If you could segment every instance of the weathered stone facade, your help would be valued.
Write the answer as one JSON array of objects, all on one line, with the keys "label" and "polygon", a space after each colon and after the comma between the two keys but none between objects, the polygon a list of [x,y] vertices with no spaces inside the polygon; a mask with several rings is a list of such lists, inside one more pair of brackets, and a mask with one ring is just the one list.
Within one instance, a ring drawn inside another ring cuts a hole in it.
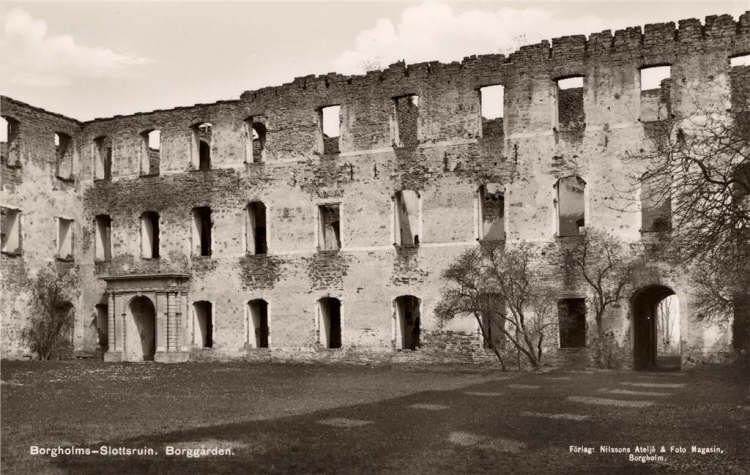
[{"label": "weathered stone facade", "polygon": [[[18,336],[28,317],[26,279],[47,262],[79,267],[81,278],[74,341],[77,352],[94,353],[98,344],[96,322],[106,323],[110,361],[154,356],[158,360],[237,357],[421,359],[487,358],[474,322],[466,319],[441,329],[432,314],[441,292],[440,271],[482,236],[481,186],[501,184],[505,242],[527,241],[554,251],[564,238],[558,235],[557,181],[575,175],[585,182],[584,220],[569,225],[607,229],[629,243],[642,240],[640,210],[617,205],[613,189],[627,189],[627,167],[622,155],[646,144],[649,123],[666,110],[678,117],[701,108],[724,112],[732,106],[730,57],[750,53],[750,15],[748,11],[736,21],[726,15],[656,25],[561,38],[528,46],[510,55],[471,56],[458,63],[397,64],[362,76],[306,76],[285,85],[244,92],[240,99],[80,122],[1,96],[0,114],[14,122],[17,132],[3,149],[1,206],[20,211],[20,252],[2,253],[2,356],[15,357],[25,353]],[[656,283],[670,288],[679,296],[681,360],[721,358],[730,348],[729,325],[702,322],[694,315],[690,280],[657,262],[637,277],[630,294]],[[632,348],[634,311],[625,301],[604,320],[624,348]],[[482,119],[479,88],[490,85],[504,86],[504,113],[502,119]],[[672,77],[657,92],[640,90],[640,68],[670,64]],[[69,135],[71,176],[59,178],[54,133]],[[72,260],[59,259],[58,217],[73,220]],[[324,138],[321,109],[340,105],[340,136]],[[560,268],[548,278],[559,283],[560,298],[586,297],[586,287],[566,285]],[[417,331],[421,345],[416,352],[400,351],[408,333]],[[583,88],[557,89],[558,79],[583,76]],[[419,309],[396,306],[398,296],[417,296]],[[146,132],[160,130],[159,152],[149,146]],[[560,360],[575,360],[580,351],[557,351]],[[404,323],[403,312],[417,312],[419,323]],[[335,345],[332,328],[340,328],[340,349],[322,348]],[[411,241],[397,246],[407,225]],[[151,334],[150,348],[134,334]],[[196,213],[195,208],[210,208],[210,214]],[[339,303],[318,304],[329,296]]]}]

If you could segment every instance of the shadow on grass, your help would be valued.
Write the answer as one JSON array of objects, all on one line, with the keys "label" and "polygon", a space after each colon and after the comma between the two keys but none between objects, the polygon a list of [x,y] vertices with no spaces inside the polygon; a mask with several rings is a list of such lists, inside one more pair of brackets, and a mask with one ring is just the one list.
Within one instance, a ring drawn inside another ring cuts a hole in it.
[{"label": "shadow on grass", "polygon": [[[627,455],[597,454],[589,456],[571,452],[570,445],[613,446],[656,445],[687,442],[723,445],[733,454],[734,435],[725,433],[710,413],[698,421],[689,407],[657,406],[642,409],[583,406],[565,400],[565,394],[595,394],[597,384],[585,389],[587,377],[568,383],[547,384],[542,390],[509,388],[508,381],[490,381],[450,391],[427,391],[387,400],[267,420],[228,424],[116,441],[104,441],[109,447],[154,448],[159,454],[155,456],[105,457],[101,456],[66,456],[54,460],[55,466],[70,473],[82,474],[119,473],[477,473],[571,473],[594,472],[619,473],[654,473],[664,471],[668,464],[642,464],[628,461]],[[234,455],[192,458],[165,455],[167,445],[183,448],[232,448]],[[587,414],[592,417],[582,422],[523,416],[522,412]],[[705,458],[716,471],[735,459],[725,456]],[[454,443],[467,433],[466,443]],[[332,421],[344,427],[321,424]]]}]

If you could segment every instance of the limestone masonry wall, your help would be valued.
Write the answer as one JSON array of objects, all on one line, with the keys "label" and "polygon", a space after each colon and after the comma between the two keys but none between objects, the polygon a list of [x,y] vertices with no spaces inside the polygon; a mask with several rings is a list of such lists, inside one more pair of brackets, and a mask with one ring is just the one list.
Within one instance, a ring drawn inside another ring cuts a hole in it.
[{"label": "limestone masonry wall", "polygon": [[[576,174],[585,181],[585,226],[609,230],[627,242],[641,241],[641,210],[623,211],[626,199],[612,191],[627,189],[630,170],[621,157],[648,142],[640,82],[640,68],[671,65],[670,85],[660,93],[675,118],[703,109],[725,113],[732,105],[731,57],[750,53],[750,11],[736,20],[726,15],[681,21],[555,39],[524,47],[510,55],[471,56],[454,63],[397,64],[359,76],[305,76],[285,85],[241,93],[240,99],[80,122],[1,96],[0,114],[18,123],[18,136],[3,146],[1,207],[21,210],[21,251],[0,256],[3,357],[19,357],[28,351],[18,338],[28,316],[27,279],[48,262],[80,270],[80,295],[76,303],[75,350],[93,354],[101,343],[96,325],[107,327],[110,359],[129,359],[128,335],[143,330],[132,299],[143,295],[153,302],[156,359],[203,358],[488,359],[474,322],[466,319],[441,328],[432,313],[441,293],[440,271],[479,239],[478,192],[481,185],[499,184],[503,190],[506,245],[526,240],[555,254],[564,238],[557,236],[556,180]],[[638,277],[631,291],[654,284],[669,286],[679,296],[681,360],[718,358],[729,351],[730,334],[726,327],[700,321],[693,313],[692,282],[656,262]],[[394,300],[407,294],[419,298],[421,348],[400,351],[401,313]],[[418,236],[418,246],[398,246],[396,191],[417,191],[418,207],[411,231]],[[320,251],[319,205],[338,204],[340,250]],[[324,154],[321,107],[340,105],[339,153]],[[628,354],[632,345],[632,311],[626,302],[604,319]],[[504,86],[503,117],[492,121],[482,118],[479,88],[491,85]],[[336,317],[317,303],[323,296],[340,299],[341,349],[322,349],[325,331]],[[57,178],[54,133],[72,136],[73,176]],[[144,258],[142,214],[158,212],[159,258]],[[200,234],[191,211],[199,206],[211,208],[211,255],[198,255]],[[255,254],[252,230],[259,218],[248,218],[248,203],[264,203],[267,254]],[[73,220],[73,261],[57,259],[57,217]],[[567,285],[561,268],[540,269],[563,297],[587,297],[584,285]],[[111,259],[97,259],[96,216],[111,217]],[[256,298],[267,301],[268,349],[257,347],[258,314],[247,305]],[[558,92],[557,80],[582,75],[582,91]],[[554,338],[548,350],[554,361],[573,361],[582,352],[560,351]],[[192,303],[211,302],[212,321],[207,328]],[[160,130],[159,151],[150,150],[144,133]],[[186,275],[184,287],[166,283],[166,275]],[[11,164],[10,147],[20,150],[20,166]],[[211,327],[211,347],[197,337]],[[571,125],[565,117],[583,112],[583,120]],[[116,287],[117,278],[129,278],[130,287]],[[111,178],[102,170],[111,156]],[[210,154],[210,166],[203,170],[200,162]],[[558,97],[572,109],[559,110]],[[594,335],[589,311],[589,340]]]}]

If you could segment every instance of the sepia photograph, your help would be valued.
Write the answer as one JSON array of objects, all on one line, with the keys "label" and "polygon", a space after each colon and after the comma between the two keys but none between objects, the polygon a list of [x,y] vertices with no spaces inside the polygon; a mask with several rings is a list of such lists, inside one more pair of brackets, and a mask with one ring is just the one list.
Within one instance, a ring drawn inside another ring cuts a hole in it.
[{"label": "sepia photograph", "polygon": [[0,471],[5,475],[56,474],[718,474],[750,475],[750,3],[746,0],[543,0],[19,1],[0,1]]}]

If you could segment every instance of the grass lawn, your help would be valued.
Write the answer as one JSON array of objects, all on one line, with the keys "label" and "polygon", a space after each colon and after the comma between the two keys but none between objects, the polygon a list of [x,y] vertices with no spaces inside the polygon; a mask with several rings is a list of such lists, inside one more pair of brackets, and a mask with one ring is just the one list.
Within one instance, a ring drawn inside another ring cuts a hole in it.
[{"label": "grass lawn", "polygon": [[[381,366],[224,363],[152,364],[107,364],[91,361],[45,363],[2,361],[2,474],[57,473],[469,473],[750,473],[750,371],[731,367],[696,369],[679,373],[642,373],[627,371],[504,373],[490,367],[460,366]],[[152,449],[157,455],[66,455],[54,457],[29,454],[31,445],[47,448],[73,446],[95,450],[102,446]],[[230,455],[186,457],[187,450],[201,447],[225,449]],[[635,453],[636,447],[655,446],[656,454]],[[628,458],[645,455],[662,456],[646,463]],[[692,453],[692,446],[714,448],[715,453]],[[629,449],[631,453],[601,453],[601,446],[610,446],[614,452]],[[183,451],[183,455],[166,456],[167,446]]]}]

